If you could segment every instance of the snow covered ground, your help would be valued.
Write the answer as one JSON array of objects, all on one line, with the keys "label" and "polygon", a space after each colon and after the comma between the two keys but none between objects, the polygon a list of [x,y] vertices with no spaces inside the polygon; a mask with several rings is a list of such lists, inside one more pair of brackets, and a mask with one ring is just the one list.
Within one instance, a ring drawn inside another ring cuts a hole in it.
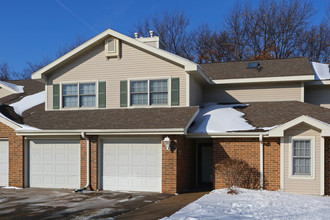
[{"label": "snow covered ground", "polygon": [[275,191],[239,189],[240,193],[236,195],[227,194],[227,189],[221,189],[219,190],[215,190],[196,201],[183,208],[168,218],[163,218],[163,220],[197,220],[201,219],[205,220],[222,219],[304,219],[330,219],[330,197],[299,195]]}]

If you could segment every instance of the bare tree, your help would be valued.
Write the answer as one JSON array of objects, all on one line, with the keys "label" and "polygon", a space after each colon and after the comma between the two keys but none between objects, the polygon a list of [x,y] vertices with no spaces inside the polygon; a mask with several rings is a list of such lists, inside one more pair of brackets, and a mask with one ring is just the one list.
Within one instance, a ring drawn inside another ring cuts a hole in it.
[{"label": "bare tree", "polygon": [[321,23],[321,24],[317,26],[313,26],[308,30],[305,31],[304,36],[304,41],[302,42],[302,46],[300,47],[301,55],[309,57],[310,61],[322,62],[326,63],[330,61],[330,31],[329,26],[324,23]]},{"label": "bare tree", "polygon": [[159,15],[154,15],[150,16],[143,21],[135,25],[135,29],[140,35],[145,37],[148,36],[149,31],[153,30],[157,36],[158,35],[165,45],[166,50],[175,54],[185,57],[189,59],[193,59],[190,49],[191,35],[190,37],[187,30],[190,23],[190,18],[187,17],[183,11],[174,11],[172,12],[166,11]]},{"label": "bare tree", "polygon": [[193,51],[195,56],[195,61],[199,63],[206,63],[221,62],[231,60],[232,55],[231,53],[232,49],[229,43],[229,37],[227,32],[223,31],[216,32],[211,29],[209,25],[205,24],[199,27],[192,35],[193,37]]},{"label": "bare tree", "polygon": [[229,14],[226,19],[226,29],[228,33],[229,37],[230,44],[232,49],[232,60],[238,61],[243,60],[247,57],[247,51],[248,53],[247,47],[249,38],[248,33],[248,28],[249,22],[248,20],[249,16],[247,16],[249,11],[247,6],[243,6],[237,1],[235,6]]},{"label": "bare tree", "polygon": [[0,65],[0,78],[1,82],[3,80],[7,80],[11,79],[14,73],[15,72],[11,71],[9,67],[7,62],[2,62]]}]

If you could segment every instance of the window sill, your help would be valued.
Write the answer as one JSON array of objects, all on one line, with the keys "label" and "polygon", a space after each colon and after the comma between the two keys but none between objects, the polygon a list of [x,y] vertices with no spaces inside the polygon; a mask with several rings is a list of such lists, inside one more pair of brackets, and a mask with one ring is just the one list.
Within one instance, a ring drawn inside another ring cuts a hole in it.
[{"label": "window sill", "polygon": [[299,179],[310,180],[314,180],[315,178],[315,176],[309,175],[299,175],[295,174],[297,175],[291,175],[290,174],[289,179]]}]

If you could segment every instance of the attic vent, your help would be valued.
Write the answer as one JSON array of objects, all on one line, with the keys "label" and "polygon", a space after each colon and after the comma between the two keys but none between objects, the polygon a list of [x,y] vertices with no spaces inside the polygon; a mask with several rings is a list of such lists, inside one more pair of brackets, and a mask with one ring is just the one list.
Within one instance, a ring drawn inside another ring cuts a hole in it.
[{"label": "attic vent", "polygon": [[248,63],[248,65],[247,69],[258,69],[260,67],[260,63],[256,62],[252,62],[254,63]]}]

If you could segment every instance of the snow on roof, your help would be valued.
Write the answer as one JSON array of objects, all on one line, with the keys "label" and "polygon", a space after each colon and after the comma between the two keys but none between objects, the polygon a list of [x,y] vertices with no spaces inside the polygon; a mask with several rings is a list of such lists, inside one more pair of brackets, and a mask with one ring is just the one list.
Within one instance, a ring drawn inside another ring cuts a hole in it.
[{"label": "snow on roof", "polygon": [[11,122],[12,123],[17,125],[21,127],[22,128],[18,128],[15,130],[40,130],[40,129],[24,124],[20,124],[10,119],[1,113],[0,112],[0,117],[1,117]]},{"label": "snow on roof", "polygon": [[[236,110],[234,107],[245,107],[249,105],[245,104],[240,104],[222,105],[218,104],[206,103],[200,110],[188,132],[191,133],[206,133],[210,134],[223,133],[235,131],[248,131],[258,129],[250,124],[242,117],[246,114]],[[263,127],[257,128],[266,131],[271,130],[277,127],[278,125],[267,127]]]},{"label": "snow on roof", "polygon": [[236,107],[244,107],[248,105],[244,104],[222,105],[215,104],[217,105],[207,105],[201,108],[192,125],[189,129],[189,133],[223,133],[231,131],[237,131],[252,130],[257,129],[248,123],[243,117],[245,114],[233,108]]},{"label": "snow on roof", "polygon": [[24,97],[24,98],[17,102],[10,104],[10,106],[14,108],[14,110],[18,115],[22,116],[22,113],[27,110],[35,106],[45,102],[45,91],[43,91],[38,93]]},{"label": "snow on roof", "polygon": [[326,80],[330,79],[330,75],[329,64],[325,64],[316,62],[311,62],[311,66],[312,65],[315,76],[315,79],[318,80]]},{"label": "snow on roof", "polygon": [[12,89],[18,93],[24,93],[24,86],[22,86],[6,82],[2,81],[0,81],[0,84],[2,84]]}]

